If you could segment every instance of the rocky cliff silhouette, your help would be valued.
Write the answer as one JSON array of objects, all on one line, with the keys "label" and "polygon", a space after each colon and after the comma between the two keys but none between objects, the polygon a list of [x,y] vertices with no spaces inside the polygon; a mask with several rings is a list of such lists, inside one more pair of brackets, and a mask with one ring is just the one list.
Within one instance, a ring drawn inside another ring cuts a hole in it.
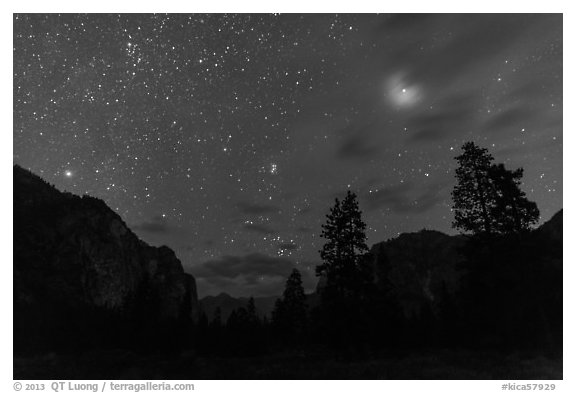
[{"label": "rocky cliff silhouette", "polygon": [[376,283],[391,306],[398,310],[403,331],[394,333],[398,336],[405,335],[405,342],[413,342],[419,337],[429,344],[460,345],[501,348],[538,348],[542,350],[558,350],[562,345],[562,294],[563,260],[562,245],[563,223],[561,210],[548,221],[535,230],[490,237],[451,236],[435,231],[426,230],[404,234],[373,246],[368,257],[372,263]]},{"label": "rocky cliff silhouette", "polygon": [[[121,321],[124,328],[154,323],[167,324],[197,319],[199,309],[194,277],[184,272],[182,265],[170,248],[149,246],[135,235],[117,214],[101,200],[85,195],[81,197],[58,190],[30,172],[18,166],[13,166],[14,181],[14,306],[15,344],[26,341],[40,330],[62,336],[71,326],[92,320],[96,324],[106,321]],[[92,326],[83,326],[84,330],[92,331]]]},{"label": "rocky cliff silhouette", "polygon": [[425,309],[433,309],[444,300],[445,294],[453,294],[459,287],[461,282],[463,257],[460,251],[466,240],[463,236],[450,236],[441,232],[432,230],[424,230],[414,233],[404,233],[395,238],[376,244],[371,248],[377,284],[391,288],[391,296],[397,301],[406,318],[419,317]]},{"label": "rocky cliff silhouette", "polygon": [[[465,256],[465,247],[470,238],[463,235],[451,236],[435,230],[423,230],[413,233],[402,233],[397,237],[372,245],[369,257],[373,261],[376,283],[382,287],[388,287],[406,318],[419,318],[424,311],[438,313],[443,304],[461,289],[464,276],[468,273],[469,265]],[[533,247],[538,248],[537,256],[549,260],[550,268],[562,271],[562,238],[563,230],[562,209],[529,235]],[[501,242],[512,242],[505,238]]]}]

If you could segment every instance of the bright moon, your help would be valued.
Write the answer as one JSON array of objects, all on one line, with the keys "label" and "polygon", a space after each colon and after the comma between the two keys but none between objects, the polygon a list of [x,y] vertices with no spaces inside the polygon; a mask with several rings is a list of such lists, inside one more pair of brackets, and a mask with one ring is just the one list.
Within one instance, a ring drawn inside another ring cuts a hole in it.
[{"label": "bright moon", "polygon": [[408,108],[418,103],[422,98],[423,93],[421,88],[407,79],[405,74],[395,74],[386,80],[386,97],[391,104],[398,108]]}]

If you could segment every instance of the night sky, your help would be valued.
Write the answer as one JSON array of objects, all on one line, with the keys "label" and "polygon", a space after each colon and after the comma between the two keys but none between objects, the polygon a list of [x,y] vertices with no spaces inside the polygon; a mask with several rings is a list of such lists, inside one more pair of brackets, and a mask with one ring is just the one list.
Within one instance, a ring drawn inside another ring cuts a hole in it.
[{"label": "night sky", "polygon": [[320,227],[335,197],[342,197],[348,188],[356,192],[368,227],[368,245],[408,232],[428,228],[453,234],[450,192],[454,184],[455,157],[466,140],[482,145],[509,168],[525,167],[523,190],[539,205],[542,223],[562,207],[562,15],[163,15],[15,15],[13,19],[13,160],[62,189],[101,198],[124,219],[139,237],[153,245],[165,244],[174,249],[187,271],[196,275],[200,297],[225,291],[235,296],[279,294],[293,265],[302,271],[307,290],[315,288],[314,266],[319,263]]}]

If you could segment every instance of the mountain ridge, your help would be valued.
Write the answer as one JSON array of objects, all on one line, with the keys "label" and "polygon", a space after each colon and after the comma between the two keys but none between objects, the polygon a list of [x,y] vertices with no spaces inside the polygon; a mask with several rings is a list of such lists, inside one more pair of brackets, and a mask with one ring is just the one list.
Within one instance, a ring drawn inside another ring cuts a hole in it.
[{"label": "mountain ridge", "polygon": [[[464,258],[460,251],[469,237],[461,234],[451,235],[437,230],[423,229],[419,231],[402,233],[395,237],[373,244],[369,251],[376,279],[376,285],[393,282],[392,290],[406,318],[416,318],[429,309],[437,311],[447,296],[454,295],[460,287],[462,278],[465,273]],[[215,296],[211,295],[200,298],[201,310],[205,312],[208,320],[212,319],[216,308],[221,307],[221,318],[224,322],[234,309],[246,306],[249,298],[245,297],[237,298],[223,292]],[[533,231],[537,236],[562,242],[562,218],[563,208]],[[254,298],[258,315],[270,317],[276,300],[280,295]],[[323,281],[320,277],[315,293],[307,295],[310,306],[319,302],[317,292],[323,288]]]},{"label": "mountain ridge", "polygon": [[[14,203],[14,313],[15,325],[21,329],[18,333],[25,342],[26,334],[34,336],[33,326],[26,326],[32,321],[45,319],[45,310],[53,310],[53,314],[76,321],[75,314],[98,312],[111,313],[123,318],[128,315],[137,315],[145,321],[158,321],[197,320],[199,310],[195,280],[193,276],[185,272],[181,263],[171,249],[165,246],[157,247],[150,246],[137,237],[120,217],[101,200],[87,195],[80,196],[60,191],[33,173],[16,165],[13,167]],[[64,323],[55,317],[46,323],[56,330]]]}]

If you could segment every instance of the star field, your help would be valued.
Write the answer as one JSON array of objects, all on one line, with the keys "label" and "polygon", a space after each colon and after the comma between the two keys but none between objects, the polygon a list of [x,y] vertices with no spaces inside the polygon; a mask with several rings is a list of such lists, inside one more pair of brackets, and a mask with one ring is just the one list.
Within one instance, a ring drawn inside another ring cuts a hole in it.
[{"label": "star field", "polygon": [[315,287],[314,268],[319,259],[321,225],[333,199],[351,188],[358,194],[371,245],[404,232],[428,228],[453,233],[450,192],[454,184],[455,157],[464,141],[472,140],[489,149],[496,159],[511,168],[525,167],[523,190],[540,206],[541,223],[562,207],[562,15],[249,15],[199,15],[14,14],[14,121],[14,162],[33,171],[61,189],[103,198],[145,242],[173,247],[184,266],[197,277],[200,297],[225,291],[237,296],[278,294],[292,265],[301,269],[307,289]]}]

